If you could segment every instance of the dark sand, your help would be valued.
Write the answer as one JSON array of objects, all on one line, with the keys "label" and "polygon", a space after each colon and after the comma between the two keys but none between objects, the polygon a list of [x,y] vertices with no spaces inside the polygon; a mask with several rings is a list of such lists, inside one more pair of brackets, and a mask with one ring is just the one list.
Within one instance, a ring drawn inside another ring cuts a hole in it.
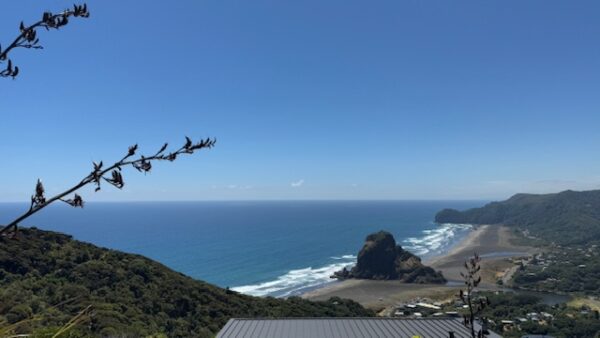
[{"label": "dark sand", "polygon": [[481,289],[496,289],[495,282],[498,276],[512,265],[506,258],[520,256],[524,254],[533,252],[534,248],[513,246],[509,241],[511,234],[509,229],[504,227],[483,225],[474,230],[460,243],[447,254],[424,262],[437,270],[441,270],[446,278],[451,281],[447,285],[407,284],[396,281],[348,280],[333,283],[321,288],[306,293],[301,297],[313,300],[324,300],[334,297],[348,298],[356,301],[367,307],[375,309],[381,309],[422,297],[438,300],[446,300],[454,297],[460,286],[460,273],[464,268],[464,262],[476,252],[483,256],[482,261],[482,280]]}]

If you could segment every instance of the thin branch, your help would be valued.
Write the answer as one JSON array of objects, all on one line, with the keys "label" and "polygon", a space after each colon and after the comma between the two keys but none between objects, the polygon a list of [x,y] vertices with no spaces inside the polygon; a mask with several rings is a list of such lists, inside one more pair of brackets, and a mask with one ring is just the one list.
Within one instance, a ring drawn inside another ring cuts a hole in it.
[{"label": "thin branch", "polygon": [[[95,191],[100,191],[102,182],[108,183],[122,190],[124,183],[121,173],[122,167],[131,166],[137,170],[144,173],[150,172],[152,168],[152,161],[175,161],[180,155],[191,154],[204,148],[211,149],[216,143],[216,139],[208,138],[194,144],[190,138],[186,137],[186,142],[182,147],[172,152],[166,153],[167,144],[163,145],[159,151],[150,157],[141,156],[137,159],[127,160],[136,154],[138,145],[130,146],[127,153],[122,159],[108,167],[103,168],[103,163],[93,163],[93,171],[72,187],[52,197],[47,199],[44,194],[45,192],[41,181],[39,179],[36,187],[35,194],[31,198],[31,205],[28,211],[18,217],[0,230],[0,236],[15,232],[16,233],[18,225],[24,220],[56,201],[62,201],[74,207],[83,207],[84,203],[80,195],[75,194],[73,199],[64,199],[69,195],[90,184],[96,185]],[[110,173],[110,177],[104,176]]]},{"label": "thin branch", "polygon": [[60,336],[62,334],[68,331],[77,325],[81,324],[86,318],[87,314],[89,313],[92,308],[92,305],[89,305],[81,311],[75,316],[72,318],[52,336],[52,338],[56,338]]},{"label": "thin branch", "polygon": [[17,48],[36,49],[40,49],[44,48],[39,43],[37,36],[37,28],[45,28],[46,30],[57,29],[68,24],[68,18],[72,16],[74,17],[89,18],[89,12],[86,3],[82,5],[74,5],[72,9],[67,9],[58,14],[53,14],[49,12],[44,12],[41,20],[27,27],[21,22],[19,29],[20,33],[8,47],[3,50],[0,45],[0,63],[7,61],[7,67],[0,71],[0,77],[16,77],[19,73],[19,68],[12,65],[12,60],[8,58],[8,54],[13,50]]},{"label": "thin branch", "polygon": [[476,317],[480,315],[489,304],[489,301],[486,296],[485,302],[480,300],[475,308],[473,302],[473,291],[477,288],[481,281],[481,276],[479,275],[481,258],[476,252],[473,257],[469,259],[469,261],[464,263],[466,273],[461,272],[461,276],[463,277],[466,288],[466,292],[461,289],[459,295],[459,297],[464,304],[468,306],[468,314],[463,316],[463,322],[470,330],[472,338],[485,337],[486,333],[483,329],[476,332],[474,324]]}]

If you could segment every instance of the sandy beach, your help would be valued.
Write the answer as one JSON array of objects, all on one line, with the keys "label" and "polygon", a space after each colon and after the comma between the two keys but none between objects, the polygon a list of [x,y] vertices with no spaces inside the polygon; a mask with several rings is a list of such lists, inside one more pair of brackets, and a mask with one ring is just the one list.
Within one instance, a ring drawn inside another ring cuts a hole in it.
[{"label": "sandy beach", "polygon": [[306,293],[301,297],[314,300],[324,300],[334,296],[352,299],[360,303],[364,306],[378,310],[420,297],[425,297],[437,300],[443,300],[453,297],[460,285],[460,273],[464,268],[463,263],[476,252],[482,256],[481,271],[483,281],[480,288],[495,289],[497,278],[513,265],[506,258],[526,255],[534,251],[534,248],[517,246],[510,243],[511,233],[509,228],[499,226],[483,225],[476,228],[446,254],[424,261],[425,264],[441,271],[450,282],[445,285],[407,284],[396,281],[348,280],[333,283],[321,288]]},{"label": "sandy beach", "polygon": [[461,280],[460,273],[464,269],[463,265],[465,261],[477,253],[482,257],[482,274],[483,284],[494,285],[497,277],[496,274],[512,266],[511,262],[506,262],[506,258],[527,255],[534,251],[534,248],[511,245],[510,238],[513,236],[509,228],[500,226],[482,225],[473,230],[468,236],[445,255],[433,258],[424,262],[425,264],[442,271],[445,277],[449,280],[454,281]]}]

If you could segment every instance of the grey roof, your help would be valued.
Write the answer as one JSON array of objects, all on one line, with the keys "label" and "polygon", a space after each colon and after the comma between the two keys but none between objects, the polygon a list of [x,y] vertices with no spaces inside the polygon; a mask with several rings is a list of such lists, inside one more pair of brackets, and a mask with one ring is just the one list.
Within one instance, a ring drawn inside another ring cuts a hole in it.
[{"label": "grey roof", "polygon": [[[393,337],[406,337],[410,338],[417,336],[424,338],[448,338],[450,330],[454,332],[456,338],[470,338],[470,332],[457,318],[443,318],[403,319],[374,317],[372,318],[293,318],[271,319],[230,319],[223,329],[218,333],[217,338],[245,338],[249,337],[272,338],[280,337],[293,338],[347,338],[370,337],[376,338]],[[491,333],[488,337],[493,338],[501,336]]]}]

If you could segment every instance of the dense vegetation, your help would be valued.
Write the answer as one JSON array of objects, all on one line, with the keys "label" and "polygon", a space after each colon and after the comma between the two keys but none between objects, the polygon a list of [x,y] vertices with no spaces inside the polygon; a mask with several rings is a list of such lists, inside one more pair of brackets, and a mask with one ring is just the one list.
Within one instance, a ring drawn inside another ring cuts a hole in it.
[{"label": "dense vegetation", "polygon": [[489,203],[483,207],[462,211],[447,209],[443,210],[436,215],[436,222],[446,223],[501,224],[514,227],[519,240],[523,244],[539,246],[542,250],[541,260],[534,260],[516,273],[513,283],[515,287],[542,291],[575,293],[600,296],[600,252],[598,248],[600,243],[600,190],[577,192],[569,190],[554,194],[535,195],[531,194],[518,194],[505,201]]},{"label": "dense vegetation", "polygon": [[29,318],[36,320],[25,321],[15,332],[20,333],[29,333],[43,328],[49,330],[64,324],[85,306],[92,305],[92,312],[85,324],[77,326],[72,336],[94,336],[98,337],[115,335],[137,337],[165,334],[171,337],[212,336],[232,317],[329,316],[373,316],[372,312],[349,300],[334,299],[324,302],[312,302],[298,298],[282,299],[250,297],[227,290],[187,277],[145,257],[97,247],[93,245],[77,241],[66,235],[33,229],[21,229],[17,240],[0,237],[0,327]]},{"label": "dense vegetation", "polygon": [[541,291],[548,291],[553,292],[557,291],[590,295],[600,296],[600,248],[594,245],[586,248],[580,247],[557,247],[547,248],[545,252],[536,256],[533,260],[522,269],[515,274],[514,281],[514,285],[520,288]]},{"label": "dense vegetation", "polygon": [[[580,308],[571,308],[563,304],[552,306],[540,303],[540,299],[534,296],[509,293],[483,293],[482,296],[488,296],[491,305],[481,314],[491,320],[490,330],[500,333],[505,337],[520,337],[526,334],[552,335],[558,337],[594,337],[600,330],[599,312]],[[512,320],[515,325],[504,325],[501,320]],[[523,319],[522,323],[519,319]]]},{"label": "dense vegetation", "polygon": [[436,216],[436,222],[443,223],[499,224],[518,227],[529,230],[538,236],[550,242],[563,245],[579,245],[600,241],[600,190],[578,192],[569,190],[558,193],[538,195],[534,194],[518,194],[505,201],[489,203],[483,207],[462,211],[447,209],[440,211]]}]

